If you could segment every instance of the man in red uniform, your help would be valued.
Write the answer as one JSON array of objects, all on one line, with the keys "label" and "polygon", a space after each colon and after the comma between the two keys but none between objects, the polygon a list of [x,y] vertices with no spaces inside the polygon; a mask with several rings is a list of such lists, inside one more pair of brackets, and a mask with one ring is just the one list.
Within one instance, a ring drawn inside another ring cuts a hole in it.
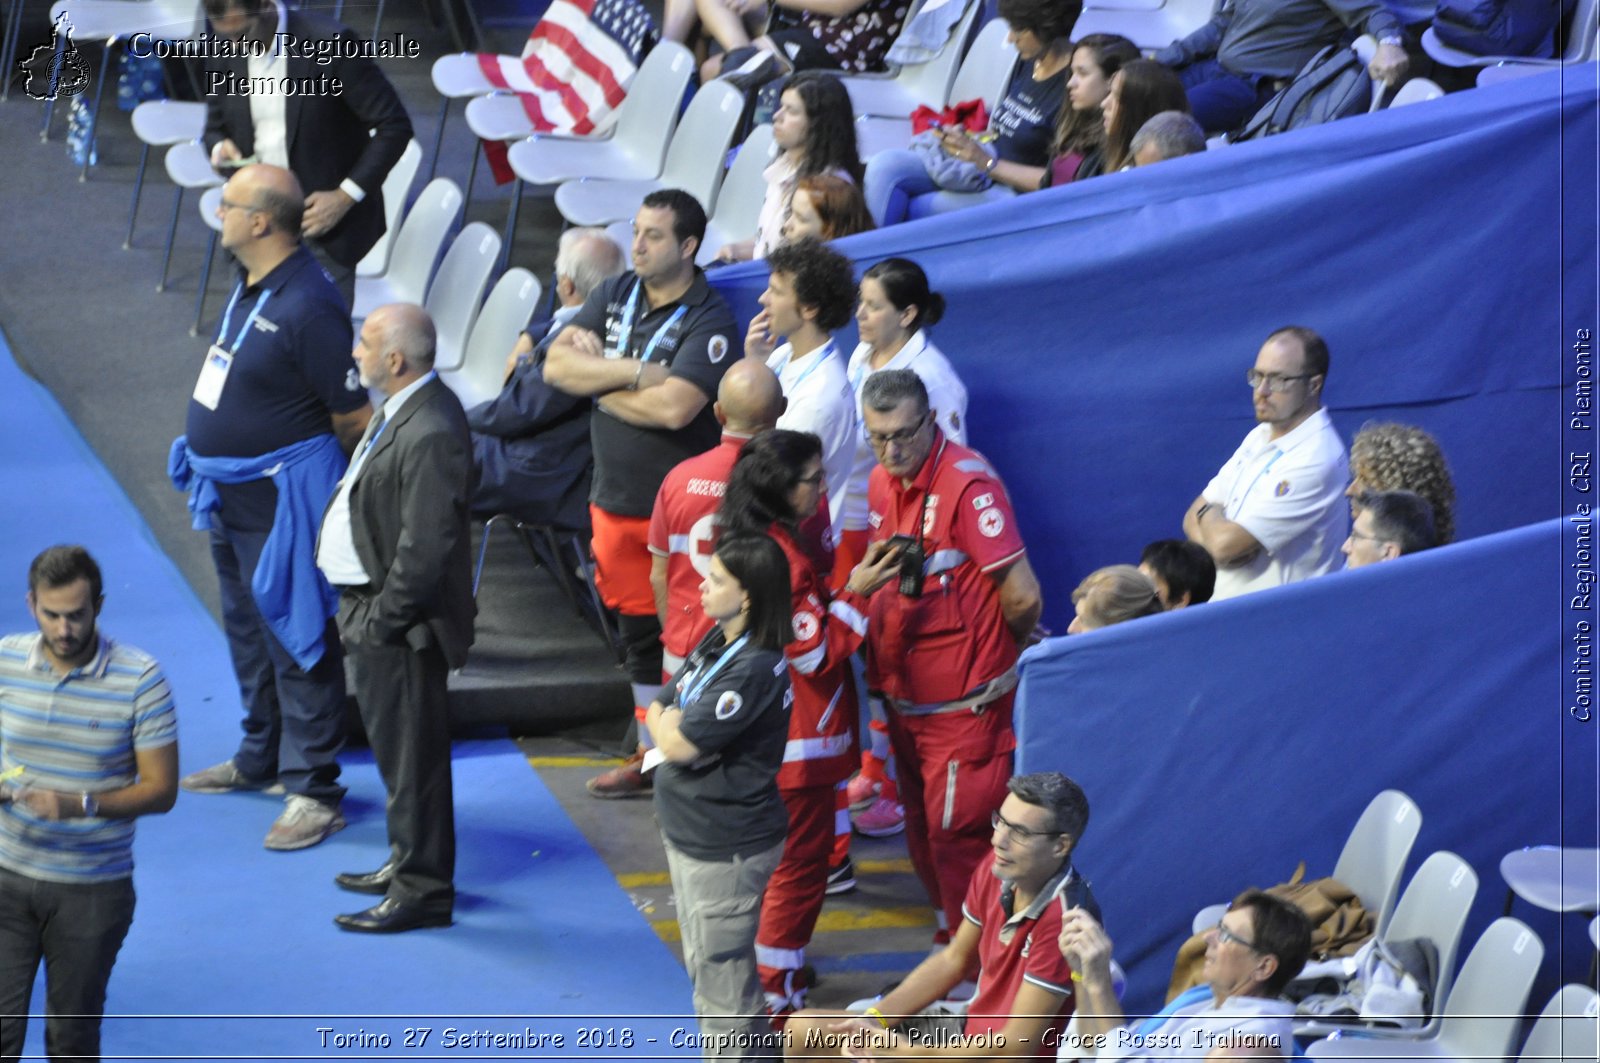
[{"label": "man in red uniform", "polygon": [[715,514],[722,501],[731,469],[745,443],[758,433],[772,428],[784,409],[784,399],[777,376],[758,359],[743,359],[730,367],[720,383],[713,412],[723,429],[720,446],[682,462],[669,472],[656,495],[649,526],[650,578],[662,630],[662,682],[669,680],[713,624],[700,605],[700,591],[716,543]]},{"label": "man in red uniform", "polygon": [[989,847],[990,814],[1004,799],[1015,741],[1011,718],[1018,652],[1036,626],[1042,607],[1038,582],[1028,562],[1004,486],[982,455],[946,439],[931,416],[926,388],[912,370],[884,370],[870,377],[862,392],[865,432],[880,465],[872,471],[868,492],[870,540],[901,543],[901,577],[876,591],[870,601],[867,682],[884,697],[905,812],[909,854],[939,920],[941,942],[960,921],[962,896]]},{"label": "man in red uniform", "polygon": [[[1086,797],[1075,782],[1058,773],[1046,772],[1012,778],[1004,802],[991,815],[991,850],[973,874],[962,910],[964,919],[949,945],[922,962],[904,981],[863,1012],[802,1011],[790,1018],[783,1037],[787,1060],[838,1060],[841,1055],[858,1060],[913,1057],[977,1060],[1014,1060],[1031,1056],[1054,1057],[1076,1001],[1073,984],[1077,977],[1056,944],[1065,912],[1081,908],[1099,920],[1098,907],[1087,882],[1074,869],[1071,856],[1090,815]],[[980,971],[980,989],[963,1018],[939,1003],[973,971]]]}]

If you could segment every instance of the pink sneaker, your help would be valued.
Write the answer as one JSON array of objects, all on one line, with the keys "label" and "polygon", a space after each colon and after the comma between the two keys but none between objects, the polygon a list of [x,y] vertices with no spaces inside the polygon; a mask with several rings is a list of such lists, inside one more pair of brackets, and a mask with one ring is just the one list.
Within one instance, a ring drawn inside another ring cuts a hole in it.
[{"label": "pink sneaker", "polygon": [[882,788],[882,783],[871,779],[864,773],[859,773],[850,780],[845,791],[849,807],[853,811],[865,809],[877,798]]},{"label": "pink sneaker", "polygon": [[901,804],[879,797],[866,809],[853,815],[853,825],[856,832],[867,837],[887,837],[900,833],[904,830],[904,810]]}]

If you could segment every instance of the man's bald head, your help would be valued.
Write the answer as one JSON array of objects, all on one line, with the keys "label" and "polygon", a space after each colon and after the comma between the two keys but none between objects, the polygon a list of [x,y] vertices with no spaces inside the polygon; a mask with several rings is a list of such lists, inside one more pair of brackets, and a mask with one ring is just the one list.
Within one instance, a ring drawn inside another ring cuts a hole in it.
[{"label": "man's bald head", "polygon": [[297,178],[289,170],[269,164],[255,164],[240,169],[228,184],[238,188],[241,197],[247,205],[264,213],[270,218],[272,229],[297,242],[301,234],[301,223],[305,207],[305,195]]},{"label": "man's bald head", "polygon": [[728,369],[719,386],[715,411],[717,418],[728,430],[751,435],[774,427],[787,406],[777,375],[759,359],[745,358],[736,362]]}]

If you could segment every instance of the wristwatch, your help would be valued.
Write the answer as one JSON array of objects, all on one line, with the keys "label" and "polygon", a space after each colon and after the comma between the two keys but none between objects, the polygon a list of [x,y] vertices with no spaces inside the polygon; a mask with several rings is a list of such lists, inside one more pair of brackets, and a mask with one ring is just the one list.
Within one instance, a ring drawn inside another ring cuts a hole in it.
[{"label": "wristwatch", "polygon": [[88,792],[83,792],[81,796],[81,805],[82,813],[84,818],[94,818],[98,815],[99,807],[99,803],[95,796]]}]

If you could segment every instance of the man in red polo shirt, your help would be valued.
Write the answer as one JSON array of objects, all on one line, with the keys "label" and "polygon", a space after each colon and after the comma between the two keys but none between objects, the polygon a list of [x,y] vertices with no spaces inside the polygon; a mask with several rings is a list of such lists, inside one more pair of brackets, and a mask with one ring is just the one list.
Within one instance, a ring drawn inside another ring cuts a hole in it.
[{"label": "man in red polo shirt", "polygon": [[1004,798],[1015,744],[1011,716],[1017,657],[1040,617],[1041,597],[1004,486],[982,455],[945,438],[930,414],[927,392],[916,372],[886,369],[871,376],[861,392],[866,434],[879,462],[869,481],[869,540],[901,544],[901,578],[878,589],[870,601],[867,682],[887,705],[891,745],[897,759],[909,854],[939,919],[941,942],[961,919],[961,897],[989,846],[990,814]]},{"label": "man in red polo shirt", "polygon": [[[1061,774],[1046,771],[1009,779],[1009,794],[991,817],[990,851],[973,874],[962,909],[964,918],[949,945],[924,960],[904,981],[863,1012],[800,1011],[790,1018],[782,1036],[786,1060],[836,1060],[842,1055],[862,1061],[898,1057],[939,1057],[969,1060],[1002,1060],[1035,1055],[1053,1057],[1074,1007],[1074,972],[1056,944],[1064,912],[1079,908],[1100,916],[1088,883],[1075,871],[1070,857],[1087,823],[1090,808],[1080,786]],[[980,971],[979,990],[963,1018],[939,1003],[974,970]]]}]

